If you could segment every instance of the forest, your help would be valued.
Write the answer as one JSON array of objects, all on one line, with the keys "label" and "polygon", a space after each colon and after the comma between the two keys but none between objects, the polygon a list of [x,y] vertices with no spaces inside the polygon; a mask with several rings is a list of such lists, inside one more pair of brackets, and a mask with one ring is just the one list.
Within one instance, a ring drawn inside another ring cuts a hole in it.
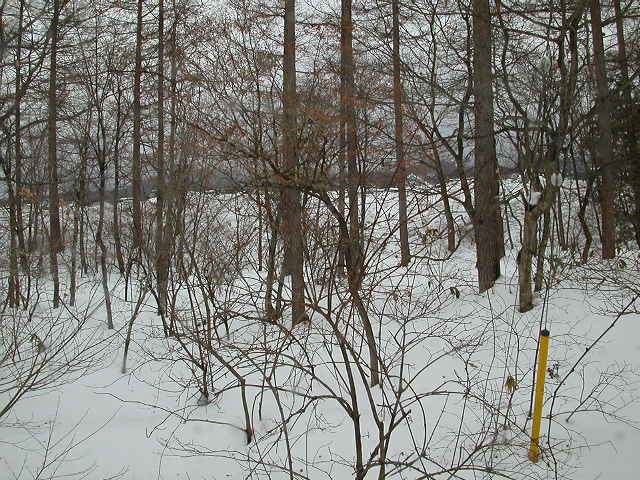
[{"label": "forest", "polygon": [[640,437],[640,7],[636,0],[3,0],[0,4],[0,219],[0,387],[0,480],[90,479],[489,480],[635,478],[640,468],[636,450]]}]

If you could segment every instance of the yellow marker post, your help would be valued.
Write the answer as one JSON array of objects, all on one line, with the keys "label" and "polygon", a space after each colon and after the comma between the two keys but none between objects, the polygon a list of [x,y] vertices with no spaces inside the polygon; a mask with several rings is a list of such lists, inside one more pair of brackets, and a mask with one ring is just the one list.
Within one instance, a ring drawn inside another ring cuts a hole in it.
[{"label": "yellow marker post", "polygon": [[529,459],[534,463],[538,463],[540,454],[539,445],[540,433],[542,410],[544,398],[544,385],[546,373],[546,368],[548,355],[549,339],[549,331],[545,329],[540,332],[538,365],[537,369],[536,378],[535,399],[530,447],[528,455]]}]

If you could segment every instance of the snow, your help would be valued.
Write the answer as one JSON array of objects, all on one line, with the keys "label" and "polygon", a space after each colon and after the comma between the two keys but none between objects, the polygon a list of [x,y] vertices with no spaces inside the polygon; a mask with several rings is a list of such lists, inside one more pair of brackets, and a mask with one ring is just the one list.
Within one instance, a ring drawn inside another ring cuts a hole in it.
[{"label": "snow", "polygon": [[532,206],[536,206],[539,202],[542,196],[542,192],[534,191],[529,191],[529,192],[526,200],[528,205]]},{"label": "snow", "polygon": [[[427,229],[447,232],[436,197],[413,196],[410,207],[413,261],[407,269],[398,268],[399,244],[387,234],[397,220],[397,193],[376,191],[368,192],[367,225],[371,271],[361,288],[370,294],[368,310],[387,372],[382,387],[366,388],[369,369],[357,370],[370,361],[358,317],[349,320],[346,285],[337,280],[332,299],[321,285],[308,282],[319,309],[332,315],[313,314],[310,322],[288,333],[259,319],[266,272],[258,272],[255,248],[232,250],[234,240],[256,239],[257,230],[250,225],[236,233],[236,218],[247,222],[253,207],[239,196],[193,196],[191,204],[207,227],[199,245],[211,263],[211,273],[237,259],[240,271],[220,279],[216,292],[217,315],[227,315],[229,333],[221,324],[212,344],[215,352],[244,376],[254,440],[246,445],[241,389],[236,378],[214,356],[208,356],[211,392],[208,399],[196,389],[198,370],[190,358],[199,351],[187,342],[164,337],[153,298],[147,293],[134,326],[127,373],[121,373],[124,337],[138,297],[136,287],[125,296],[124,283],[114,272],[110,277],[116,331],[106,330],[99,275],[83,277],[77,306],[60,311],[60,333],[88,317],[75,346],[90,346],[91,360],[52,387],[22,399],[0,422],[0,479],[34,478],[44,464],[44,478],[87,471],[87,478],[158,479],[288,478],[289,461],[297,478],[348,480],[354,478],[355,445],[354,422],[349,410],[357,400],[365,463],[378,455],[378,415],[387,430],[397,424],[389,442],[387,476],[397,478],[450,478],[448,468],[458,466],[455,479],[489,478],[488,468],[516,478],[583,478],[635,478],[640,465],[637,454],[639,409],[640,325],[636,313],[624,315],[599,344],[591,345],[636,293],[639,260],[637,250],[621,252],[626,265],[615,270],[594,258],[585,266],[577,265],[571,251],[552,250],[548,287],[541,292],[534,309],[521,315],[517,310],[516,244],[509,245],[499,281],[489,292],[477,294],[473,235],[468,235],[449,261],[433,261],[446,256],[446,235],[423,240],[419,234]],[[551,330],[549,362],[559,375],[546,379],[541,462],[535,465],[526,460],[531,424],[528,417],[537,335],[542,326]],[[204,316],[203,300],[195,290],[197,310],[186,293],[178,297],[178,321],[188,333],[193,315]],[[317,229],[318,247],[310,275],[331,260],[331,228]],[[46,279],[40,279],[41,301],[36,313],[42,338],[57,338],[44,329],[52,314],[46,294],[50,287]],[[332,321],[351,349],[344,357]],[[528,204],[538,204],[540,192],[529,192]],[[588,347],[590,352],[572,373],[572,367]],[[378,478],[378,467],[373,465],[365,478]],[[352,369],[356,390],[350,391],[348,369]],[[466,217],[460,209],[453,214],[462,225]],[[3,364],[0,375],[5,380],[11,372]],[[518,222],[508,217],[517,239]],[[516,215],[522,216],[522,207],[512,203]],[[578,236],[578,225],[566,234]],[[400,472],[393,465],[410,465]]]}]

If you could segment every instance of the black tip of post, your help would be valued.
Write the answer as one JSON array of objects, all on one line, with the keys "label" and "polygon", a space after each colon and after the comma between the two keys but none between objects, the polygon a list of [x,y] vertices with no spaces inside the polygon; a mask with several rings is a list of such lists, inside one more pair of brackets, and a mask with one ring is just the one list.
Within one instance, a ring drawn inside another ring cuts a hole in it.
[{"label": "black tip of post", "polygon": [[540,333],[541,336],[548,337],[550,334],[548,330],[547,329],[543,329]]}]

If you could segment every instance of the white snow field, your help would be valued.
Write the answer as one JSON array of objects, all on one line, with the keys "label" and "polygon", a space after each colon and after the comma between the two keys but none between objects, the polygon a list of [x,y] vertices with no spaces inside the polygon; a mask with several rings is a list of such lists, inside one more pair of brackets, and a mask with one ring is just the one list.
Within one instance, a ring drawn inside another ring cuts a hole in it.
[{"label": "white snow field", "polygon": [[[28,322],[29,312],[5,310],[1,320],[40,338],[48,348],[39,354],[27,341],[13,354],[42,360],[68,331],[80,325],[79,333],[37,377],[41,380],[0,419],[0,480],[43,478],[129,479],[283,479],[344,480],[357,478],[358,447],[366,479],[635,479],[640,471],[639,391],[640,321],[633,302],[640,288],[639,254],[631,245],[613,262],[598,261],[598,244],[587,265],[579,265],[580,236],[570,179],[565,179],[562,191],[570,250],[562,251],[554,241],[546,252],[545,283],[529,313],[518,313],[516,258],[523,201],[511,200],[502,277],[491,291],[477,295],[473,234],[467,234],[449,259],[442,207],[436,194],[412,193],[410,230],[413,258],[409,267],[399,267],[395,192],[368,191],[365,236],[368,271],[360,291],[375,333],[383,385],[368,388],[371,372],[361,316],[353,310],[345,279],[324,278],[335,253],[328,211],[315,200],[309,200],[307,285],[310,321],[291,330],[288,308],[277,325],[263,321],[266,271],[258,271],[256,207],[246,196],[191,194],[185,239],[192,244],[200,279],[193,269],[186,276],[174,271],[174,316],[179,336],[165,338],[153,295],[143,288],[152,276],[134,266],[125,300],[125,281],[113,266],[110,278],[115,330],[108,330],[99,272],[80,278],[77,305],[51,310],[49,278],[44,272],[31,293],[38,302]],[[534,464],[527,459],[531,427],[529,415],[538,331],[548,327],[551,337],[542,421],[541,461]],[[0,409],[7,403],[30,369],[14,365],[6,348],[2,347]],[[124,341],[132,315],[134,320],[126,373],[122,373]],[[459,234],[470,231],[461,209],[455,211]],[[249,416],[251,440],[248,445],[242,390]],[[519,185],[507,180],[506,189],[517,192]],[[197,239],[188,226],[197,221]],[[203,290],[205,277],[215,289]],[[213,328],[207,337],[207,314]],[[290,295],[285,278],[284,297]],[[210,397],[202,395],[203,382]],[[614,321],[614,326],[594,344]]]}]

